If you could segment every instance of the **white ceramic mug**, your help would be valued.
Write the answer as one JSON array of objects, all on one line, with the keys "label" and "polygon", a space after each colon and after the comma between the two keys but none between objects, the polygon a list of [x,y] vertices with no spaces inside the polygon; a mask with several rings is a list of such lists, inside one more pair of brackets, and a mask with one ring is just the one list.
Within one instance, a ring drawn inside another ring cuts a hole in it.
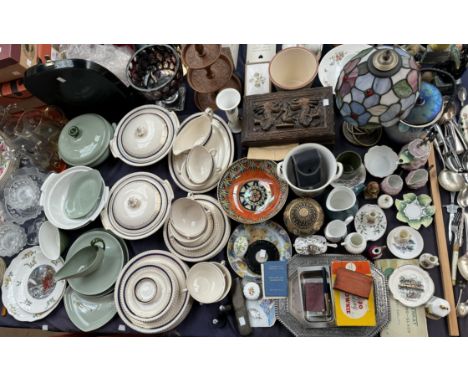
[{"label": "white ceramic mug", "polygon": [[[332,152],[324,146],[316,143],[305,143],[296,147],[290,151],[282,162],[278,163],[277,170],[278,176],[285,180],[296,195],[304,197],[311,197],[319,195],[335,180],[341,177],[343,170],[343,165],[335,160],[336,159]],[[287,173],[287,170],[290,165],[293,165],[292,156],[312,149],[314,149],[318,151],[321,157],[322,167],[326,167],[329,178],[322,186],[312,189],[302,189],[293,184]],[[326,166],[322,166],[324,162]]]},{"label": "white ceramic mug", "polygon": [[337,243],[342,241],[346,237],[347,233],[347,225],[354,219],[353,216],[349,216],[345,221],[339,220],[334,220],[328,223],[325,229],[324,233],[327,240],[333,243]]}]

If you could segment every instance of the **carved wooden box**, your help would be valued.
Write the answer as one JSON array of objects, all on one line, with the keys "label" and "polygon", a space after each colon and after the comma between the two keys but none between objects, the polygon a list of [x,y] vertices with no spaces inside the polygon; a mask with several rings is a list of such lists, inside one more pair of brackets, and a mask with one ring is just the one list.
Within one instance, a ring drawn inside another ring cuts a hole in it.
[{"label": "carved wooden box", "polygon": [[244,98],[244,110],[243,127],[241,141],[244,146],[263,146],[301,142],[314,142],[331,145],[335,144],[335,135],[333,101],[333,94],[331,86],[323,88],[310,88],[293,91],[284,91],[265,94],[248,96]]}]

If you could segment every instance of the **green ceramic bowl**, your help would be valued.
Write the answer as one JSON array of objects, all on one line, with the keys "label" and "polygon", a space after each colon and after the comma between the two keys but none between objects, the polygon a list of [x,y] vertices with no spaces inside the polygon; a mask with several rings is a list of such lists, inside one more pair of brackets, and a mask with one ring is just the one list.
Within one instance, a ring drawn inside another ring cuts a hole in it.
[{"label": "green ceramic bowl", "polygon": [[64,296],[64,303],[66,311],[70,319],[77,328],[84,332],[89,332],[97,329],[103,326],[111,320],[117,312],[114,301],[113,294],[108,294],[104,296],[87,296],[79,294],[70,287],[68,287]]},{"label": "green ceramic bowl", "polygon": [[102,239],[105,243],[104,257],[101,266],[94,272],[86,276],[68,280],[71,287],[77,292],[84,295],[98,295],[110,290],[112,290],[114,284],[124,264],[128,258],[128,249],[123,241],[120,240],[112,234],[105,230],[101,229],[96,229],[87,232],[77,238],[70,248],[67,254],[67,260],[76,254],[82,248],[89,246],[90,241],[96,238]]}]

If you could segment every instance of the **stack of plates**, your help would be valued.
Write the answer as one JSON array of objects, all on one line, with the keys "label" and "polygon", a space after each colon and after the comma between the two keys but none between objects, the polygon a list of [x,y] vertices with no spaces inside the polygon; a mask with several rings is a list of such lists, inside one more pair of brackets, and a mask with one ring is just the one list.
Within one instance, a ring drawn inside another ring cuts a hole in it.
[{"label": "stack of plates", "polygon": [[171,185],[167,180],[163,180],[156,175],[146,172],[137,172],[128,175],[119,180],[112,188],[110,192],[109,200],[101,215],[102,223],[104,227],[123,239],[132,240],[138,240],[149,236],[156,232],[164,223],[169,215],[171,202],[174,196]]},{"label": "stack of plates", "polygon": [[115,304],[119,315],[126,325],[135,330],[142,333],[153,334],[169,331],[175,328],[186,318],[192,305],[192,301],[187,290],[186,281],[189,269],[187,265],[169,252],[157,250],[151,250],[138,255],[129,262],[122,271],[117,281],[114,296]]},{"label": "stack of plates", "polygon": [[129,254],[128,249],[124,241],[116,237],[107,231],[100,229],[96,229],[87,232],[78,237],[69,249],[67,256],[67,261],[82,249],[90,245],[91,241],[95,239],[101,239],[105,243],[104,256],[101,264],[97,270],[83,277],[68,279],[69,286],[65,294],[64,300],[65,308],[70,319],[76,327],[85,332],[95,330],[101,327],[111,320],[116,312],[113,297],[114,286],[119,275],[124,265],[129,259]]},{"label": "stack of plates", "polygon": [[38,246],[24,250],[15,257],[5,272],[2,288],[2,300],[3,304],[14,318],[19,321],[31,322],[45,318],[48,315],[56,308],[63,296],[66,284],[65,281],[61,281],[55,282],[54,275],[63,265],[63,259],[51,260],[44,256]]},{"label": "stack of plates", "polygon": [[[188,192],[199,193],[205,193],[216,187],[219,180],[224,172],[232,163],[234,156],[234,142],[232,134],[229,128],[220,116],[214,115],[212,122],[212,132],[210,137],[204,146],[208,151],[213,153],[214,168],[215,169],[209,178],[205,182],[198,184],[193,183],[188,177],[186,169],[186,163],[188,151],[176,156],[171,152],[169,156],[169,169],[174,182],[182,189]],[[204,113],[197,113],[184,120],[180,127],[179,134],[188,124],[193,119],[198,117]]]},{"label": "stack of plates", "polygon": [[193,240],[193,245],[189,246],[186,243],[182,244],[177,238],[178,235],[168,220],[165,224],[163,230],[165,243],[169,250],[183,260],[189,262],[198,262],[205,261],[214,257],[225,247],[229,239],[231,229],[229,221],[217,200],[209,196],[203,195],[194,195],[193,199],[199,202],[204,208],[210,212],[207,216],[208,221],[206,229],[201,235]]}]

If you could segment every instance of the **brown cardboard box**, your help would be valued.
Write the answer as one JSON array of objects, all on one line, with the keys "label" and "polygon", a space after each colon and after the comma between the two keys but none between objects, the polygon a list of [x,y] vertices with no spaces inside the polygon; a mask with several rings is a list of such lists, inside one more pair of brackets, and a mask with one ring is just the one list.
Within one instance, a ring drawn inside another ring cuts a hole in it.
[{"label": "brown cardboard box", "polygon": [[26,109],[42,106],[44,105],[44,103],[32,95],[26,88],[23,82],[23,78],[3,83],[0,84],[0,105],[6,105],[14,103],[23,108]]},{"label": "brown cardboard box", "polygon": [[23,77],[26,70],[37,63],[37,47],[33,44],[0,44],[0,83],[11,81]]}]

